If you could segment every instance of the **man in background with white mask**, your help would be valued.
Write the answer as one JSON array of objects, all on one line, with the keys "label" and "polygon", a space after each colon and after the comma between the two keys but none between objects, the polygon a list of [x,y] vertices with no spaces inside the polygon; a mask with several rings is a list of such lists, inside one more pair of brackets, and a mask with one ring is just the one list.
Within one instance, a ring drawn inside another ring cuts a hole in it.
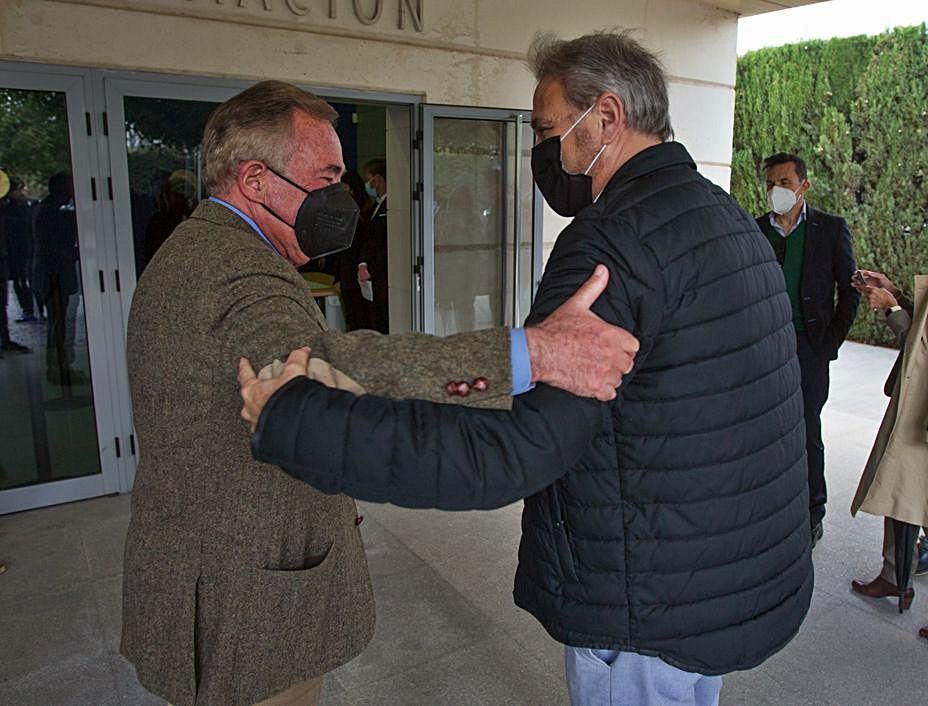
[{"label": "man in background with white mask", "polygon": [[856,316],[860,295],[851,285],[856,266],[846,219],[807,207],[804,196],[811,186],[804,161],[794,154],[776,153],[764,161],[769,212],[756,221],[769,240],[783,271],[792,308],[801,374],[805,417],[811,530],[813,545],[822,537],[827,493],[824,471],[824,451],[820,415],[828,396],[830,360],[834,360]]}]

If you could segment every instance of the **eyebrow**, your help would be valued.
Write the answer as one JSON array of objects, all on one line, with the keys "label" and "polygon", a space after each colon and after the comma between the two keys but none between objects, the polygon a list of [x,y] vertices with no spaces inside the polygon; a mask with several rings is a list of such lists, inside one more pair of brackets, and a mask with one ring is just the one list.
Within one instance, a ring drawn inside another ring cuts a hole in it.
[{"label": "eyebrow", "polygon": [[341,164],[336,164],[335,163],[324,166],[321,171],[325,173],[330,173],[336,176],[340,177],[345,171],[345,167]]},{"label": "eyebrow", "polygon": [[530,122],[531,128],[536,132],[543,129],[547,129],[551,126],[551,122],[541,119],[532,118]]}]

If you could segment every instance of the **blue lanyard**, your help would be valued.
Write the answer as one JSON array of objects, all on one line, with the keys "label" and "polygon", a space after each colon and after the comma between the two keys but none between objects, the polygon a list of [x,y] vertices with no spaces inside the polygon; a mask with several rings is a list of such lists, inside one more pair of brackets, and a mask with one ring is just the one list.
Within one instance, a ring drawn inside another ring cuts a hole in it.
[{"label": "blue lanyard", "polygon": [[262,231],[253,219],[236,207],[223,200],[210,195],[209,200],[225,207],[240,217],[254,230],[270,249],[274,251],[277,255],[282,256],[278,250]]}]

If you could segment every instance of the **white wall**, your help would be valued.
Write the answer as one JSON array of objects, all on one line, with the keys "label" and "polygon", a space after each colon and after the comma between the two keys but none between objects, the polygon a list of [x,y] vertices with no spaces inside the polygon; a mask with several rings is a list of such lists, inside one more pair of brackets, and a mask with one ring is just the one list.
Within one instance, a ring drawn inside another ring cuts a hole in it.
[{"label": "white wall", "polygon": [[[669,76],[672,119],[677,138],[685,144],[706,176],[728,189],[730,177],[737,29],[737,15],[688,0],[585,0],[580,4],[555,0],[423,0],[423,32],[397,28],[401,0],[364,0],[362,8],[381,2],[384,11],[376,25],[364,26],[354,15],[351,1],[337,2],[337,17],[330,20],[328,0],[131,0],[1,0],[0,5],[0,58],[97,67],[258,79],[271,77],[309,84],[421,95],[426,102],[476,106],[529,109],[534,81],[524,65],[524,53],[536,31],[553,31],[567,37],[602,28],[638,28],[643,43],[661,53]],[[546,216],[545,240],[548,251],[564,221]],[[303,17],[288,9],[289,5],[309,10]],[[387,150],[402,147],[395,139]]]},{"label": "white wall", "polygon": [[[423,0],[423,32],[396,28],[400,0],[380,0],[384,12],[376,25],[364,26],[354,17],[351,2],[340,1],[337,20],[328,19],[329,0],[291,0],[295,6],[310,9],[302,18],[289,11],[284,0],[248,0],[242,9],[239,0],[89,0],[4,0],[0,5],[0,58],[183,74],[286,79],[313,84],[421,94],[427,102],[530,109],[533,81],[523,64],[525,50],[536,32],[553,30],[566,37],[606,27],[639,28],[643,42],[662,53],[670,78],[674,128],[706,172],[726,186],[731,147],[737,28],[736,15],[686,0],[585,0],[582,5],[556,0]],[[361,6],[372,7],[375,0],[367,0]]]}]

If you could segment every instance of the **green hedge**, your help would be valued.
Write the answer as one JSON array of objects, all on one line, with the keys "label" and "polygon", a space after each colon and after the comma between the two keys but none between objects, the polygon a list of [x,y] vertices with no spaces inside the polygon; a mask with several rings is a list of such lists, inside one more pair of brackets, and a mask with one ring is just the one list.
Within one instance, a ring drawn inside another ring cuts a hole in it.
[{"label": "green hedge", "polygon": [[[806,42],[750,52],[738,61],[732,168],[732,193],[748,211],[758,215],[767,211],[760,165],[764,157],[781,150],[797,153],[807,161],[812,187],[806,198],[814,207],[844,216],[850,225],[859,267],[884,271],[908,293],[915,274],[928,274],[928,85],[928,37],[924,26],[901,28],[879,35]],[[885,345],[892,342],[887,326],[863,304],[850,335],[855,340]]]}]

